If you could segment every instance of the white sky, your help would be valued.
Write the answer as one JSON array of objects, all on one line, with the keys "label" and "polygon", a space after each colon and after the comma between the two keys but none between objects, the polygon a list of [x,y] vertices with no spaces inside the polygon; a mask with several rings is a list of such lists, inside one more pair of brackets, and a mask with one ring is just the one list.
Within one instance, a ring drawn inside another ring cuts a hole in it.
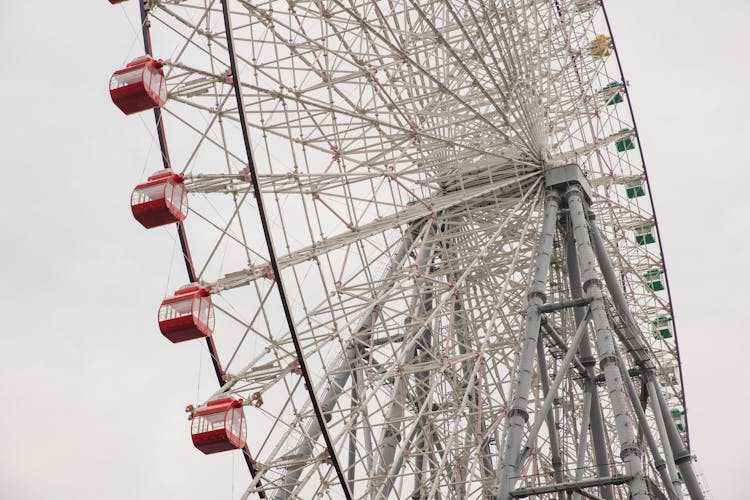
[{"label": "white sky", "polygon": [[[0,83],[3,106],[0,121],[0,147],[5,193],[0,200],[1,260],[0,310],[4,324],[0,351],[0,499],[232,499],[232,477],[247,474],[238,453],[205,457],[192,448],[183,407],[196,399],[199,370],[210,370],[202,344],[169,345],[158,333],[155,320],[160,298],[186,280],[180,261],[169,269],[175,243],[169,230],[143,231],[131,217],[127,202],[133,185],[159,166],[151,116],[124,117],[111,103],[105,86],[112,71],[139,53],[141,40],[128,21],[135,22],[138,8],[134,0],[114,8],[105,0],[82,2],[2,2],[0,6],[0,44],[6,48]],[[609,0],[608,7],[634,104],[655,198],[680,337],[693,447],[716,499],[746,498],[745,475],[750,467],[748,425],[750,398],[744,365],[750,350],[746,323],[741,321],[747,306],[750,165],[744,150],[750,136],[747,57],[750,2],[726,0],[720,4],[694,0]]]}]

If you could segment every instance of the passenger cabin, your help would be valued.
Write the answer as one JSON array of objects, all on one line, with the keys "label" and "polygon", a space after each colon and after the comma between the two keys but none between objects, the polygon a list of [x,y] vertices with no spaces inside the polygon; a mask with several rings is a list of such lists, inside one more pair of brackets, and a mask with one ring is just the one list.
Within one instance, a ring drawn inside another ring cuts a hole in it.
[{"label": "passenger cabin", "polygon": [[650,224],[644,224],[633,227],[633,231],[635,236],[635,240],[638,245],[645,245],[655,243],[656,241],[654,230],[654,225],[649,223]]},{"label": "passenger cabin", "polygon": [[175,174],[170,170],[165,170],[149,177],[145,183],[137,185],[131,194],[131,210],[136,220],[146,228],[152,228],[182,221],[186,218],[188,209],[187,200],[187,191],[184,185],[182,175]]},{"label": "passenger cabin", "polygon": [[162,334],[173,343],[177,343],[194,339],[207,337],[212,335],[214,324],[214,313],[209,290],[195,285],[189,285],[179,290],[172,296],[165,299],[162,303],[158,313],[159,327]]},{"label": "passenger cabin", "polygon": [[634,133],[632,129],[626,128],[618,131],[618,136],[621,137],[620,139],[615,141],[616,148],[618,152],[623,152],[634,149],[635,145],[633,139]]},{"label": "passenger cabin", "polygon": [[643,274],[645,280],[648,287],[653,291],[661,291],[665,289],[664,284],[662,280],[662,276],[663,270],[659,268],[655,268],[650,270]]},{"label": "passenger cabin", "polygon": [[654,337],[664,339],[672,338],[673,334],[672,320],[670,316],[660,316],[655,319],[652,322],[654,329]]},{"label": "passenger cabin", "polygon": [[601,58],[608,57],[611,53],[611,37],[604,35],[599,35],[590,41],[589,46],[589,51],[593,58]]},{"label": "passenger cabin", "polygon": [[619,82],[611,82],[605,86],[600,92],[607,106],[615,105],[623,102],[624,100],[621,91],[622,87]]},{"label": "passenger cabin", "polygon": [[246,430],[244,413],[242,407],[242,400],[236,400],[232,398],[223,398],[211,401],[193,412],[191,429],[192,441],[195,447],[205,454],[210,454],[243,448],[246,441]]},{"label": "passenger cabin", "polygon": [[639,178],[626,184],[626,194],[629,199],[645,196],[645,191],[643,179]]},{"label": "passenger cabin", "polygon": [[167,92],[162,60],[153,60],[150,56],[142,56],[128,63],[126,67],[115,72],[110,79],[110,93],[112,101],[124,114],[128,115],[154,108],[163,106],[167,99]]},{"label": "passenger cabin", "polygon": [[675,407],[670,410],[670,413],[674,422],[676,426],[679,431],[685,431],[685,417],[684,419],[685,412],[681,408]]}]

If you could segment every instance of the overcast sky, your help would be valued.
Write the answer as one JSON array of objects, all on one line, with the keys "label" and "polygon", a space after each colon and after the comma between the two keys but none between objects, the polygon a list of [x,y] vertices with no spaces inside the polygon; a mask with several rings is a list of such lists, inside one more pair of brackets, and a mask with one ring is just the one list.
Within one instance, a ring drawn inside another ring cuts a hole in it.
[{"label": "overcast sky", "polygon": [[[161,338],[155,327],[156,308],[164,295],[185,279],[179,261],[171,273],[168,265],[175,252],[173,231],[143,231],[131,217],[127,202],[133,185],[159,166],[151,115],[125,118],[110,102],[106,83],[112,71],[140,53],[142,41],[132,25],[137,19],[136,1],[113,7],[105,0],[82,2],[0,2],[0,42],[6,49],[0,84],[3,99],[0,139],[4,192],[0,199],[2,343],[0,347],[0,499],[237,499],[232,477],[247,474],[238,454],[204,457],[191,446],[184,406],[214,388],[196,388],[202,371],[210,370],[202,342],[172,346]],[[747,498],[750,400],[745,365],[750,349],[746,322],[748,302],[748,251],[750,167],[745,149],[750,136],[747,62],[750,4],[746,0],[704,1],[609,0],[608,7],[630,89],[651,180],[671,285],[682,354],[693,447],[716,499]]]}]

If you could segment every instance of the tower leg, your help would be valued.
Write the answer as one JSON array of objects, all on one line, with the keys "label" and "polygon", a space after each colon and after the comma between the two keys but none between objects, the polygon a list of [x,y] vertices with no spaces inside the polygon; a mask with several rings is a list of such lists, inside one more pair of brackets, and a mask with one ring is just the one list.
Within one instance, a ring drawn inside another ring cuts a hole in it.
[{"label": "tower leg", "polygon": [[674,458],[674,460],[678,467],[692,500],[706,500],[692,466],[692,459],[691,455],[684,445],[674,422],[671,418],[665,418],[670,414],[668,406],[665,398],[657,383],[653,379],[649,379],[648,385],[650,392],[650,397],[655,399],[659,404]]},{"label": "tower leg", "polygon": [[670,447],[674,457],[674,461],[678,466],[690,496],[694,500],[704,500],[705,497],[692,467],[691,455],[685,447],[671,418],[667,418],[669,411],[664,395],[654,380],[654,371],[653,364],[648,357],[647,350],[643,344],[642,335],[638,329],[629,308],[624,294],[618,283],[613,267],[604,247],[602,239],[596,226],[592,220],[591,227],[591,238],[595,248],[600,268],[604,277],[616,308],[630,332],[629,339],[634,345],[630,346],[631,352],[648,375],[647,387],[651,400],[658,403],[666,429],[669,443],[663,443],[664,450]]},{"label": "tower leg", "polygon": [[[598,477],[604,478],[610,477],[610,470],[608,464],[608,448],[598,392],[594,381],[595,375],[595,360],[588,336],[583,338],[579,350],[580,359],[586,370],[587,383],[586,388],[590,395],[591,404],[590,409],[591,438],[593,448],[594,462]],[[580,273],[574,235],[569,230],[566,236],[566,264],[572,299],[578,299],[583,297],[583,289],[581,283]],[[610,485],[599,486],[599,495],[606,500],[614,500],[613,491]],[[574,312],[577,326],[584,321],[584,307],[575,307]]]},{"label": "tower leg", "polygon": [[[624,381],[634,409],[638,418],[639,426],[640,431],[645,438],[651,452],[654,461],[654,465],[671,500],[682,500],[682,491],[680,482],[675,483],[676,479],[673,461],[670,467],[667,466],[672,459],[671,453],[667,446],[664,449],[667,459],[662,458],[659,448],[648,424],[641,400],[629,375],[623,364],[622,358],[618,352],[619,363],[621,368],[621,375]],[[657,418],[657,426],[661,432],[663,424],[660,420],[660,414],[655,414]]]},{"label": "tower leg", "polygon": [[[376,451],[380,459],[379,465],[376,469],[376,476],[384,478],[382,483],[371,482],[371,486],[377,487],[376,497],[386,499],[393,485],[390,472],[393,466],[399,444],[407,436],[402,436],[399,426],[405,414],[405,403],[408,391],[406,379],[395,380],[391,406],[386,425],[382,432],[381,439]],[[414,296],[409,307],[409,315],[405,318],[404,323],[407,327],[416,318],[426,317],[432,308],[433,295],[431,285],[427,285],[425,290],[421,291]],[[405,361],[407,365],[413,363],[419,356],[418,349],[429,353],[432,342],[432,333],[431,328],[426,328],[422,334],[420,341],[407,352]],[[426,383],[429,388],[432,370],[415,373],[416,395],[415,399],[421,407],[424,403],[428,389],[424,389]],[[426,248],[417,255],[416,269],[422,269],[432,257],[432,248]],[[425,238],[429,238],[433,228],[427,228]],[[405,443],[401,443],[402,453],[406,449]]]},{"label": "tower leg", "polygon": [[528,397],[533,377],[535,352],[540,329],[541,315],[539,308],[546,300],[546,290],[560,199],[559,192],[551,189],[546,192],[546,200],[543,223],[539,238],[532,284],[528,299],[525,333],[522,342],[518,376],[512,399],[511,407],[508,413],[507,438],[505,449],[503,469],[500,475],[499,499],[504,500],[509,499],[509,493],[513,488],[518,475],[517,466],[524,426],[528,420]]},{"label": "tower leg", "polygon": [[[554,410],[552,409],[546,414],[546,423],[548,430],[554,478],[557,483],[562,483],[564,480],[562,469],[562,462],[560,454],[559,438]],[[544,398],[546,398],[550,389],[550,382],[546,364],[543,341],[540,335],[537,344],[537,355],[539,362],[539,369]],[[562,492],[558,492],[558,500],[565,500],[565,494]]]},{"label": "tower leg", "polygon": [[[584,322],[579,325],[562,362],[556,368],[557,374],[546,395],[541,408],[537,414],[537,418],[528,434],[526,444],[523,448],[517,463],[517,468],[521,468],[523,463],[529,455],[532,449],[534,443],[546,417],[551,410],[556,395],[562,382],[571,366],[573,360],[579,344],[583,337],[587,336],[587,326],[588,313]],[[546,375],[546,372],[541,372],[541,364],[540,366],[540,372]]]},{"label": "tower leg", "polygon": [[[669,477],[673,488],[676,494],[679,493],[679,498],[682,498],[682,486],[676,473],[674,458],[669,442],[663,415],[662,414],[658,401],[650,398],[651,408],[655,418],[660,439],[668,468]],[[648,386],[648,382],[644,383]]]},{"label": "tower leg", "polygon": [[633,423],[629,414],[614,341],[614,335],[610,326],[603,299],[602,288],[595,267],[595,259],[586,221],[584,201],[581,186],[571,185],[565,193],[581,266],[584,294],[591,299],[591,316],[596,333],[600,365],[604,374],[610,401],[614,415],[616,427],[621,449],[621,456],[628,474],[633,477],[628,481],[632,500],[647,500],[648,496],[640,458],[640,451],[636,442]]},{"label": "tower leg", "polygon": [[[582,479],[584,466],[591,411],[592,391],[588,386],[594,384],[594,382],[586,381],[586,386],[584,394],[584,404],[579,435],[579,443],[576,458],[575,481],[579,481]],[[573,494],[573,500],[580,500],[580,494]]]}]

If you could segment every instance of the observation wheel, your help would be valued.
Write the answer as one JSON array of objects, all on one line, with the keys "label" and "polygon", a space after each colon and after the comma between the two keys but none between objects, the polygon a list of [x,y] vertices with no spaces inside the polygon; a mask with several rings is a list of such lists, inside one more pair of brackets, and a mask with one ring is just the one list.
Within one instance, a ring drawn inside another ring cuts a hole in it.
[{"label": "observation wheel", "polygon": [[114,102],[127,114],[154,109],[164,168],[136,187],[131,202],[135,218],[147,228],[162,226],[178,233],[187,270],[186,286],[164,300],[158,326],[170,342],[207,342],[218,381],[215,392],[191,406],[193,443],[204,453],[242,453],[250,470],[242,498],[363,498],[371,499],[496,498],[705,498],[693,469],[670,297],[646,173],[625,84],[603,6],[597,0],[413,1],[349,1],[141,0],[140,7],[146,54],[115,74],[110,87]]}]

